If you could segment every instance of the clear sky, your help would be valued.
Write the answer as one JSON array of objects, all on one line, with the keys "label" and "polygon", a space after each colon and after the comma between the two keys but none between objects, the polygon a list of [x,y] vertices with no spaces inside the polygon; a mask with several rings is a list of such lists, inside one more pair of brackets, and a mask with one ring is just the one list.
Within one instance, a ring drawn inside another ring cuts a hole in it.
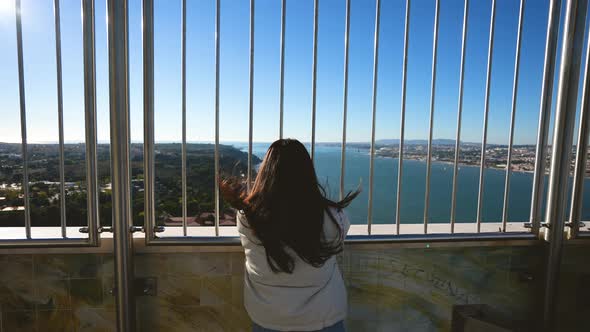
[{"label": "clear sky", "polygon": [[[28,135],[30,141],[58,141],[53,6],[51,0],[22,0]],[[249,0],[221,0],[220,136],[222,141],[246,141],[248,137],[248,92]],[[189,141],[211,141],[214,137],[214,0],[187,0],[187,136]],[[311,134],[311,86],[313,19],[313,0],[287,0],[284,135],[309,142]],[[155,77],[156,141],[179,141],[181,137],[181,74],[180,70],[181,18],[180,0],[171,1],[155,0]],[[342,133],[342,111],[345,0],[320,0],[317,89],[317,141],[340,141]],[[254,141],[272,141],[278,137],[280,0],[256,0],[255,20]],[[348,141],[370,141],[371,109],[375,7],[375,0],[352,0],[350,48]],[[399,138],[399,125],[405,0],[382,0],[378,80],[376,139]],[[548,7],[547,0],[528,0],[525,9],[515,137],[515,144],[534,144],[536,136]],[[414,0],[411,9],[410,40],[407,89],[406,139],[427,139],[430,90],[434,0]],[[463,0],[441,0],[434,138],[455,138],[463,4]],[[488,142],[506,144],[508,139],[519,2],[515,0],[498,0],[490,106]],[[462,141],[481,142],[485,80],[491,1],[470,0]],[[80,1],[61,0],[65,141],[82,141],[84,134],[81,14]],[[0,0],[0,141],[20,142],[15,28],[13,0]],[[142,97],[141,0],[130,0],[129,23],[131,122],[132,140],[142,140]],[[98,127],[99,141],[108,140],[108,66],[104,0],[96,0],[96,44]]]}]

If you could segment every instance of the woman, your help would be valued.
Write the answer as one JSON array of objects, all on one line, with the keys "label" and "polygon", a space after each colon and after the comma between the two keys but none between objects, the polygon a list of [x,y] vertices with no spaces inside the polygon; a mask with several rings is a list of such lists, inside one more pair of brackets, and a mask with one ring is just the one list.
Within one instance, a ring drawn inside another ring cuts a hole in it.
[{"label": "woman", "polygon": [[246,259],[246,268],[244,290],[244,305],[254,324],[253,331],[344,331],[344,321],[347,311],[347,294],[335,255],[342,251],[344,239],[350,224],[343,210],[358,194],[359,190],[348,194],[341,202],[334,202],[326,198],[325,192],[318,182],[312,161],[306,149],[299,141],[291,139],[280,139],[271,145],[260,167],[251,192],[247,194],[241,184],[231,179],[222,182],[221,189],[224,199],[238,209],[237,224]]}]

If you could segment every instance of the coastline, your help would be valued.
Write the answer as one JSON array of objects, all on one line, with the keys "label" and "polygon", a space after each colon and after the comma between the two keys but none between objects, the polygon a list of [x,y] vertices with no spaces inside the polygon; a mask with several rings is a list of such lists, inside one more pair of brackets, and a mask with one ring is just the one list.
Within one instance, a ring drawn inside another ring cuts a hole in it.
[{"label": "coastline", "polygon": [[[432,159],[432,163],[444,164],[454,166],[455,162],[451,161]],[[516,173],[534,174],[534,170],[528,170],[512,169],[511,172]],[[404,160],[410,160],[422,162],[426,162],[426,158],[404,157]],[[463,163],[459,161],[458,166],[480,168],[480,165]],[[486,166],[485,169],[491,169],[501,171],[506,171],[506,167]],[[399,159],[398,157],[388,156],[383,155],[375,154],[375,157],[381,158],[394,159]],[[544,173],[547,175],[547,172]]]}]

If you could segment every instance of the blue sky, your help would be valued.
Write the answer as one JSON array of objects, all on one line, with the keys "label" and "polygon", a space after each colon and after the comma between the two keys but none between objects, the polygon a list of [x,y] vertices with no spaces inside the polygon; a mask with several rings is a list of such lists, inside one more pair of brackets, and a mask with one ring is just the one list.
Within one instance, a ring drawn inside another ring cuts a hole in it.
[{"label": "blue sky", "polygon": [[[30,141],[58,141],[55,66],[55,37],[53,27],[53,0],[22,0],[28,135]],[[248,90],[249,0],[221,0],[220,136],[222,141],[246,141],[248,137]],[[214,137],[214,0],[187,0],[187,137],[189,141],[211,141]],[[311,135],[311,84],[313,21],[313,0],[287,0],[284,135],[309,142]],[[342,111],[345,0],[320,0],[317,89],[317,141],[340,141],[342,133]],[[156,141],[181,140],[180,1],[155,0],[155,79]],[[257,0],[255,18],[254,141],[272,141],[278,137],[280,0]],[[348,141],[370,141],[375,2],[370,0],[352,0],[350,48]],[[382,0],[378,81],[376,138],[399,138],[402,58],[405,0]],[[547,16],[547,0],[529,0],[526,4],[523,31],[521,66],[515,132],[515,144],[533,144],[536,138]],[[406,139],[425,139],[428,134],[434,0],[414,0],[411,9],[410,40],[407,89]],[[455,138],[463,4],[463,0],[441,0],[434,138]],[[519,2],[515,0],[497,0],[496,30],[490,106],[488,143],[507,144],[508,138]],[[481,142],[484,101],[485,76],[491,1],[470,1],[462,141]],[[82,141],[84,136],[81,17],[80,1],[61,0],[65,141]],[[12,0],[0,0],[0,118],[0,141],[20,142],[15,28]],[[130,0],[129,21],[131,124],[132,140],[142,140],[141,0]],[[96,0],[96,44],[98,127],[99,141],[108,140],[108,62],[106,49],[105,0]]]}]

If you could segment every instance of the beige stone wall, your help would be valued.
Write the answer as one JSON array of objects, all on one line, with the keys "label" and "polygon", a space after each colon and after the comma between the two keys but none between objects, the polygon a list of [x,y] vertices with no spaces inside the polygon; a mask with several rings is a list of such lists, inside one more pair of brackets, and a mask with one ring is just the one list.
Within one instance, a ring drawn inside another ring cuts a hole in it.
[{"label": "beige stone wall", "polygon": [[[540,313],[544,251],[542,246],[510,247],[397,248],[376,250],[366,249],[347,249],[339,259],[349,294],[350,312],[346,323],[349,331],[448,331],[451,323],[452,306],[456,304],[485,303],[512,317],[531,322]],[[0,255],[0,320],[1,332],[24,331],[113,331],[115,315],[113,298],[109,293],[113,280],[113,263],[111,255],[95,254],[22,255]],[[174,253],[140,254],[135,257],[137,277],[157,277],[158,295],[137,297],[137,331],[249,331],[251,323],[242,304],[243,253],[200,252],[196,253]]]}]

